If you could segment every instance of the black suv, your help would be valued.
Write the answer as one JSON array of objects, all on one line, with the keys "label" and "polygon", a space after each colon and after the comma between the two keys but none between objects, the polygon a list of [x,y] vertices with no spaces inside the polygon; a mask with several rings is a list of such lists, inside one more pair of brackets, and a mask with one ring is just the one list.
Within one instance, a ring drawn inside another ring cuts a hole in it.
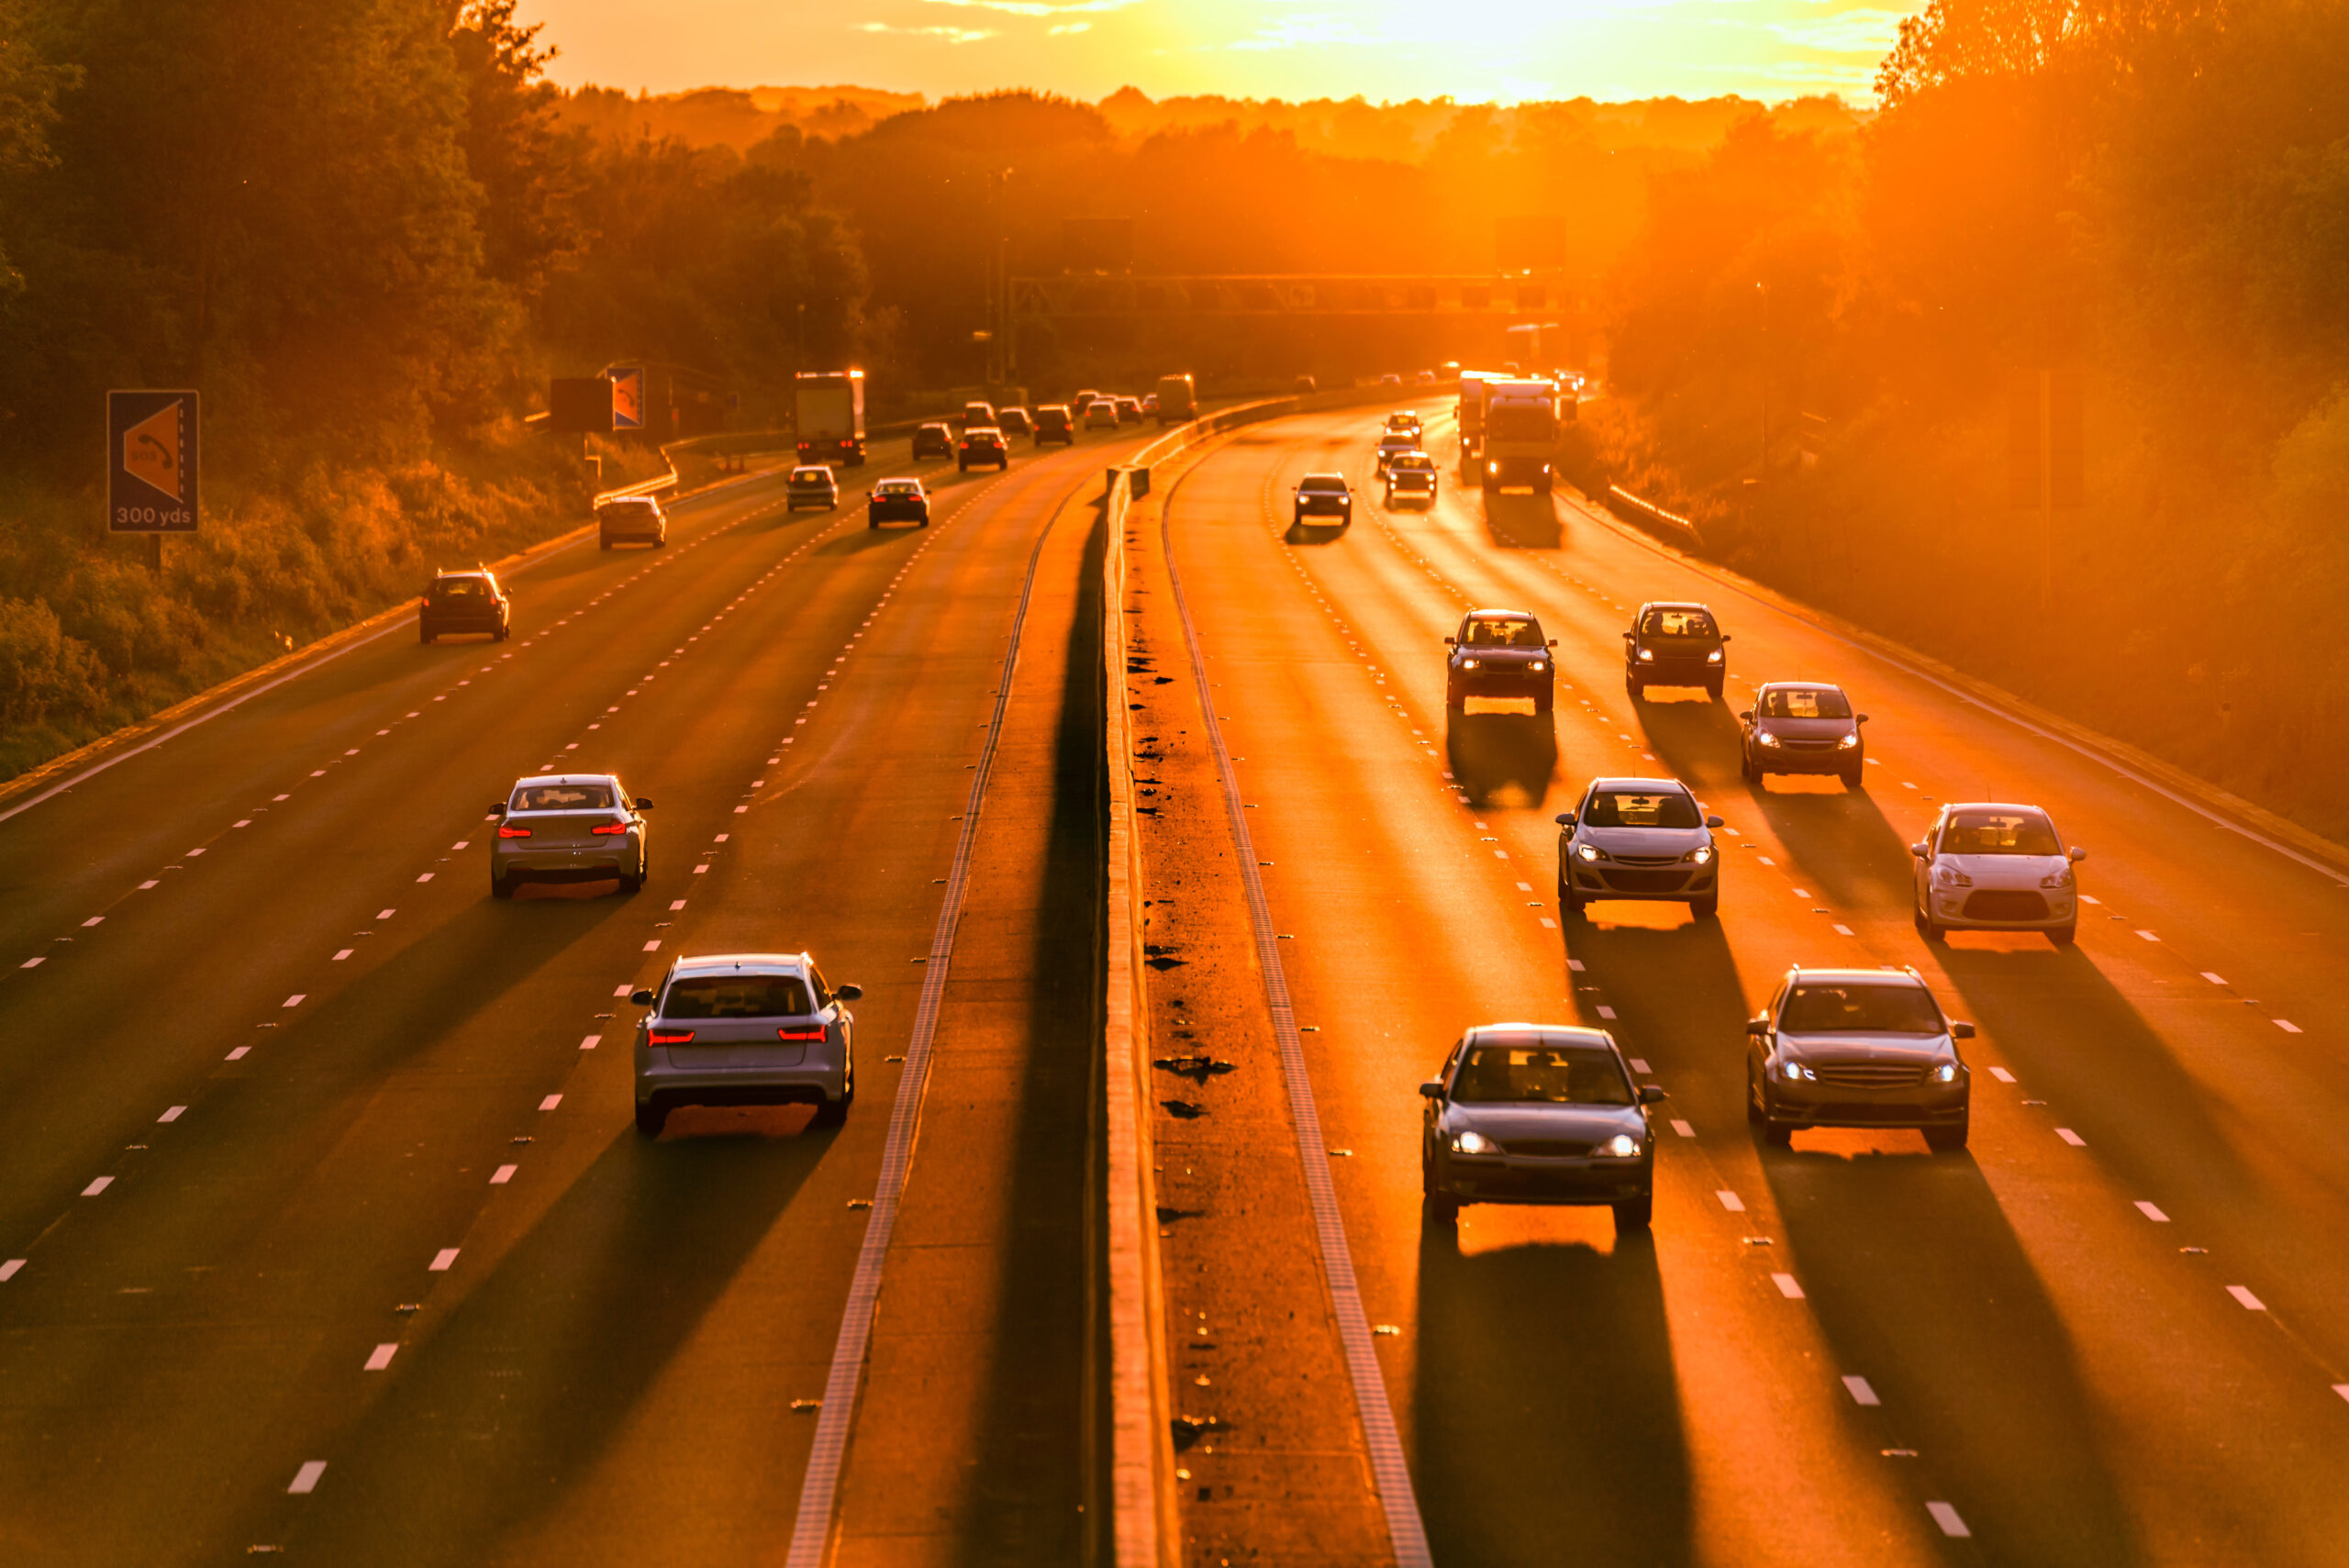
[{"label": "black suv", "polygon": [[1010,462],[1008,447],[1001,429],[996,427],[973,425],[961,438],[956,454],[958,470],[963,472],[981,464],[990,464],[1001,471],[1008,471]]},{"label": "black suv", "polygon": [[489,570],[478,569],[468,572],[440,572],[427,587],[419,607],[418,629],[420,642],[429,645],[448,634],[485,634],[501,642],[510,636],[510,602]]},{"label": "black suv", "polygon": [[1865,745],[1861,728],[1868,716],[1854,713],[1847,695],[1836,685],[1809,683],[1769,683],[1755,693],[1754,707],[1742,711],[1742,772],[1749,781],[1758,783],[1768,773],[1832,773],[1840,776],[1850,789],[1864,786]]},{"label": "black suv", "polygon": [[1076,439],[1074,418],[1066,405],[1043,405],[1035,410],[1033,439],[1037,447],[1052,442],[1072,446]]},{"label": "black suv", "polygon": [[1698,603],[1653,602],[1642,606],[1632,628],[1624,632],[1627,688],[1635,700],[1651,685],[1704,687],[1714,700],[1722,697],[1725,677],[1725,644],[1731,639],[1720,632],[1709,607]]},{"label": "black suv", "polygon": [[1532,699],[1537,715],[1551,713],[1554,695],[1554,662],[1548,651],[1555,640],[1544,639],[1537,618],[1530,612],[1507,609],[1475,609],[1466,614],[1456,636],[1445,638],[1448,648],[1446,695],[1448,711],[1460,715],[1470,696]]},{"label": "black suv", "polygon": [[911,457],[917,461],[926,458],[947,459],[954,457],[955,437],[951,426],[944,422],[922,424],[913,434],[911,445]]},{"label": "black suv", "polygon": [[1351,526],[1352,498],[1347,482],[1341,473],[1308,473],[1294,490],[1293,526],[1302,527],[1310,522],[1334,521],[1341,528]]}]

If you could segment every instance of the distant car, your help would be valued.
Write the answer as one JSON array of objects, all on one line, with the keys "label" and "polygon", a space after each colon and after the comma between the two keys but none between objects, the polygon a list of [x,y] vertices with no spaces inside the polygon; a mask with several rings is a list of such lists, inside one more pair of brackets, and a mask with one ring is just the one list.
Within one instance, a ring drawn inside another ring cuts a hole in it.
[{"label": "distant car", "polygon": [[786,512],[794,512],[805,506],[829,511],[838,506],[839,487],[831,468],[820,465],[807,465],[793,468],[786,483]]},{"label": "distant car", "polygon": [[1458,361],[1445,361],[1439,368],[1438,374],[1441,380],[1447,382],[1455,381],[1459,378],[1462,367]]},{"label": "distant car", "polygon": [[1847,695],[1836,685],[1810,683],[1769,683],[1756,691],[1753,707],[1742,711],[1742,770],[1747,780],[1758,783],[1769,773],[1833,773],[1854,790],[1864,785],[1865,745],[1861,728],[1868,716],[1854,712]]},{"label": "distant car", "polygon": [[1113,399],[1118,424],[1123,425],[1142,423],[1145,417],[1139,398],[1121,395]]},{"label": "distant car", "polygon": [[499,823],[491,848],[490,887],[493,897],[507,900],[523,882],[573,883],[617,880],[623,894],[638,893],[649,876],[649,851],[643,814],[652,808],[650,799],[631,797],[617,776],[607,773],[565,773],[528,776],[516,782],[507,797],[488,808]]},{"label": "distant car", "polygon": [[1069,406],[1075,417],[1081,420],[1088,413],[1093,403],[1103,395],[1093,389],[1081,389],[1070,401]]},{"label": "distant car", "polygon": [[1654,1140],[1646,1107],[1667,1098],[1660,1086],[1636,1084],[1614,1039],[1598,1029],[1505,1022],[1473,1028],[1452,1048],[1438,1076],[1423,1083],[1422,1183],[1427,1218],[1448,1229],[1464,1203],[1610,1206],[1619,1232],[1644,1229],[1653,1218]]},{"label": "distant car", "polygon": [[1294,491],[1293,525],[1301,527],[1312,522],[1334,521],[1341,528],[1351,527],[1352,495],[1343,474],[1325,473],[1306,474]]},{"label": "distant car", "polygon": [[1404,453],[1421,451],[1420,438],[1417,431],[1390,431],[1380,436],[1375,450],[1376,469],[1383,474],[1394,458]]},{"label": "distant car", "polygon": [[1972,1024],[1948,1020],[1918,972],[1795,968],[1788,971],[1765,1009],[1747,1024],[1747,1115],[1767,1142],[1784,1147],[1797,1130],[1816,1127],[1918,1128],[1937,1152],[1962,1150],[1968,1140],[1971,1076],[1955,1042],[1975,1037]]},{"label": "distant car", "polygon": [[1418,412],[1411,410],[1397,410],[1386,415],[1384,428],[1387,433],[1404,433],[1416,436],[1423,434],[1423,419]]},{"label": "distant car", "polygon": [[1725,679],[1725,645],[1731,638],[1721,633],[1709,607],[1697,603],[1652,602],[1642,606],[1631,629],[1623,633],[1627,687],[1633,699],[1642,696],[1648,686],[1703,686],[1716,701],[1722,696]]},{"label": "distant car", "polygon": [[966,403],[961,412],[952,418],[952,422],[958,431],[976,427],[997,428],[996,411],[990,403],[974,400]]},{"label": "distant car", "polygon": [[1399,374],[1389,373],[1381,375],[1378,382],[1379,386],[1398,386],[1404,384]]},{"label": "distant car", "polygon": [[930,458],[942,460],[953,457],[956,438],[954,430],[947,422],[924,423],[913,434],[910,457],[916,461]]},{"label": "distant car", "polygon": [[1915,862],[1913,912],[1919,932],[1931,941],[1943,941],[1950,929],[2042,931],[2059,946],[2072,945],[2076,936],[2078,889],[2075,866],[2087,856],[2085,849],[2066,845],[2044,810],[2027,805],[1979,802],[1944,804],[1925,839],[1910,847]]},{"label": "distant car", "polygon": [[996,428],[974,425],[965,430],[959,442],[956,456],[958,471],[966,472],[974,466],[992,465],[999,471],[1008,471],[1010,462],[1008,444],[1002,430]]},{"label": "distant car", "polygon": [[1032,425],[1029,410],[1019,406],[1010,406],[997,410],[997,427],[1007,435],[1032,435]]},{"label": "distant car", "polygon": [[862,998],[861,987],[849,984],[829,990],[811,956],[804,954],[751,953],[681,956],[673,962],[658,987],[636,989],[629,999],[649,1010],[637,1023],[632,1053],[636,1129],[648,1139],[662,1132],[671,1108],[682,1105],[730,1106],[810,1103],[818,1126],[843,1124],[856,1096],[852,1013],[843,1005]]},{"label": "distant car", "polygon": [[1097,397],[1085,410],[1084,424],[1086,429],[1114,429],[1119,426],[1119,418],[1115,400],[1106,397]]},{"label": "distant car", "polygon": [[1140,413],[1146,418],[1154,417],[1158,415],[1160,408],[1158,394],[1153,393],[1143,396],[1140,399]]},{"label": "distant car", "polygon": [[1316,378],[1309,374],[1301,374],[1294,378],[1292,384],[1292,393],[1297,395],[1305,395],[1316,393],[1319,389]]},{"label": "distant car", "polygon": [[1466,613],[1455,636],[1447,637],[1446,703],[1449,713],[1461,714],[1471,696],[1508,699],[1531,698],[1538,715],[1553,710],[1555,680],[1554,661],[1549,651],[1555,640],[1544,639],[1540,622],[1530,611],[1480,608]]},{"label": "distant car", "polygon": [[930,497],[918,479],[907,477],[882,479],[868,495],[868,528],[877,528],[885,521],[911,521],[927,528],[930,519]]},{"label": "distant car", "polygon": [[618,497],[599,502],[595,508],[600,547],[607,550],[623,542],[649,543],[657,549],[665,545],[667,517],[657,500],[650,496]]},{"label": "distant car", "polygon": [[1421,370],[1416,373],[1413,379],[1416,385],[1436,385],[1438,378],[1435,372],[1429,370]]},{"label": "distant car", "polygon": [[1615,900],[1684,902],[1697,919],[1709,918],[1718,912],[1719,851],[1712,832],[1723,825],[1720,817],[1707,815],[1683,783],[1670,779],[1619,777],[1593,780],[1576,810],[1559,814],[1557,893],[1562,912],[1579,916],[1592,901]]},{"label": "distant car", "polygon": [[511,628],[511,604],[492,573],[482,567],[472,571],[439,573],[426,588],[418,606],[418,632],[421,644],[433,644],[440,636],[457,634],[483,634],[499,641],[507,640]]},{"label": "distant car", "polygon": [[1076,437],[1075,420],[1069,408],[1063,405],[1043,405],[1035,411],[1033,439],[1037,446],[1052,443],[1073,445]]},{"label": "distant car", "polygon": [[1405,499],[1431,510],[1437,502],[1439,476],[1434,462],[1422,451],[1407,451],[1393,457],[1386,465],[1385,505],[1391,510]]}]

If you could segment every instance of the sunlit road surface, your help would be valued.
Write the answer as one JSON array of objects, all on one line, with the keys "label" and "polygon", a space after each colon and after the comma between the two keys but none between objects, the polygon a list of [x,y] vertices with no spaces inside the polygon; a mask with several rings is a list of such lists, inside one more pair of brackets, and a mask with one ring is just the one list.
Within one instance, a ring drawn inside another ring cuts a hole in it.
[{"label": "sunlit road surface", "polygon": [[[2349,1530],[2349,1158],[2343,885],[2079,752],[1671,558],[1569,502],[1460,490],[1447,418],[1431,425],[1446,493],[1431,515],[1377,508],[1369,413],[1285,420],[1154,479],[1298,1026],[1346,1239],[1434,1562],[1444,1563],[2339,1562]],[[1213,1052],[1230,1072],[1156,1077],[1168,1290],[1171,1383],[1179,1407],[1217,1423],[1189,1440],[1179,1496],[1189,1562],[1319,1561],[1312,1540],[1380,1534],[1374,1500],[1333,1496],[1327,1476],[1363,1474],[1362,1440],[1326,1320],[1308,1323],[1275,1355],[1257,1296],[1326,1304],[1286,1121],[1234,851],[1153,506],[1130,529],[1137,749],[1151,915],[1153,1055]],[[1653,1238],[1617,1239],[1606,1210],[1467,1208],[1455,1243],[1420,1222],[1417,1085],[1466,1025],[1515,1018],[1608,1027],[1663,1104]],[[1915,1132],[1811,1132],[1767,1151],[1744,1123],[1742,1023],[1792,963],[1917,966],[1954,1017],[1976,1021],[1970,1151],[1932,1157]],[[1909,924],[1910,843],[1946,798],[2035,800],[2089,853],[2079,944],[1963,933],[1930,948]],[[1606,904],[1561,925],[1552,819],[1594,774],[1683,777],[1730,826],[1720,919],[1693,925],[1679,906]],[[1825,780],[1741,780],[1734,715],[1756,682],[1833,679],[1872,717],[1865,793]],[[1506,708],[1445,723],[1442,639],[1469,606],[1531,608],[1561,644],[1555,722]],[[1729,696],[1625,694],[1620,636],[1644,598],[1709,600],[1731,633]],[[1334,466],[1358,487],[1351,531],[1288,539],[1288,486]],[[1296,1399],[1336,1409],[1317,1451],[1289,1418]]]},{"label": "sunlit road surface", "polygon": [[[861,507],[786,517],[776,478],[679,503],[665,550],[570,549],[513,576],[515,639],[420,646],[406,625],[0,826],[0,1560],[12,1563],[216,1563],[259,1550],[322,1563],[778,1562],[787,1545],[940,902],[1032,558],[1036,578],[941,1021],[921,1142],[898,1217],[833,1533],[834,1561],[952,1561],[961,1540],[990,1539],[1027,1561],[1074,1561],[1082,1549],[1086,1098],[1094,1014],[1094,743],[1079,741],[1082,788],[1059,797],[1063,699],[1084,727],[1098,713],[1091,592],[1100,465],[1139,435],[966,476],[930,464],[937,525],[868,531]],[[859,1104],[841,1131],[808,1128],[806,1108],[676,1111],[657,1144],[632,1129],[628,993],[680,952],[806,948],[834,983],[858,981]],[[489,898],[484,810],[521,773],[608,767],[652,802],[649,886]],[[907,466],[898,442],[843,488]]]}]

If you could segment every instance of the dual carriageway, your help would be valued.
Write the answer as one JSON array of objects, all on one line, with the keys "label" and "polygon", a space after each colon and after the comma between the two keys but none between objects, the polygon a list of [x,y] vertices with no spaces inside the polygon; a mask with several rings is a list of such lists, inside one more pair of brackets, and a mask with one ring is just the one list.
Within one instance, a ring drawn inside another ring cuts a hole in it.
[{"label": "dual carriageway", "polygon": [[[1143,1013],[1171,1555],[1186,1562],[2323,1562],[2339,1559],[2349,1371],[2343,875],[1980,696],[1631,534],[1573,501],[1453,490],[1429,513],[1375,506],[1370,406],[1250,425],[1156,468],[1149,496],[1105,515],[1099,473],[1144,438],[1020,456],[1005,476],[931,476],[888,445],[868,473],[919,472],[937,487],[931,529],[867,531],[860,513],[786,516],[777,475],[680,503],[664,552],[548,551],[515,574],[516,639],[418,649],[401,625],[17,814],[0,828],[9,1049],[0,1076],[0,1558],[34,1562],[213,1562],[259,1550],[319,1562],[1076,1562],[1112,1556],[1101,1102],[1102,707],[1125,704],[1147,971]],[[1421,1223],[1416,1088],[1464,1026],[1509,1017],[1606,1027],[1661,1087],[1654,1229],[1619,1240],[1605,1210],[1468,1208],[1455,1233]],[[1767,1150],[1743,1122],[1743,1024],[1789,962],[1918,966],[1952,1015],[1977,1022],[1971,1147],[1932,1156],[1914,1132],[1815,1132]],[[631,1129],[626,995],[681,952],[803,947],[862,986],[858,1107],[836,1132],[801,1108],[679,1110],[656,1143]],[[2092,851],[2079,946],[1965,934],[1928,948],[1909,924],[1909,843],[1944,798],[2032,799]],[[1621,904],[1560,924],[1550,817],[1592,774],[1680,776],[1729,826],[1720,917]],[[482,802],[551,766],[610,768],[658,803],[644,893],[488,898]],[[1868,784],[1737,774],[1737,695],[1774,677],[1839,681],[1870,714]],[[1442,639],[1469,606],[1530,608],[1560,641],[1556,713],[1444,715]],[[1620,633],[1645,598],[1707,599],[1733,633],[1729,699],[1622,690]],[[1334,466],[1357,487],[1350,531],[1292,535],[1287,487]],[[1124,617],[1126,690],[1102,690],[1098,617]]]}]

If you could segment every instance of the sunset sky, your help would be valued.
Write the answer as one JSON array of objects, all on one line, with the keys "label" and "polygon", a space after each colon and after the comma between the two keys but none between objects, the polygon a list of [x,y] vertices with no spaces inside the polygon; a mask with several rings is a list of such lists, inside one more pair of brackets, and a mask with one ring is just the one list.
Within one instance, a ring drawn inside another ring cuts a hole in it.
[{"label": "sunset sky", "polygon": [[567,87],[589,83],[660,93],[708,85],[851,83],[941,95],[1020,85],[1093,99],[1130,83],[1154,97],[1208,92],[1247,96],[1408,98],[1448,95],[1463,101],[1738,94],[1769,100],[1831,91],[1862,102],[1902,12],[1861,0],[523,0],[522,18],[547,24],[542,38],[562,50],[551,73]]}]

